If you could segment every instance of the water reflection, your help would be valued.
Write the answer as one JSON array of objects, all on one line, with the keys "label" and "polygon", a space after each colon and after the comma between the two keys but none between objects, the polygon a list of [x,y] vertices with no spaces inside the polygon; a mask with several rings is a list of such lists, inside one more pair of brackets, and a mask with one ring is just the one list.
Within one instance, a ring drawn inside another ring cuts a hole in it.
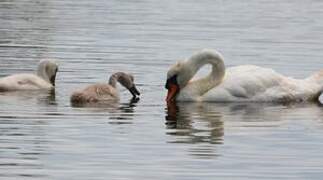
[{"label": "water reflection", "polygon": [[112,121],[109,121],[109,124],[130,124],[133,122],[131,121],[133,118],[135,113],[135,109],[140,99],[138,98],[133,98],[128,102],[130,103],[121,103],[116,112],[110,113],[109,119]]},{"label": "water reflection", "polygon": [[44,104],[53,105],[57,105],[56,98],[56,93],[55,89],[50,90],[47,94],[46,94],[38,99],[39,104]]},{"label": "water reflection", "polygon": [[56,93],[55,89],[51,89],[53,90],[46,90],[26,91],[18,91],[4,92],[0,92],[1,101],[5,103],[15,102],[19,101],[23,101],[27,103],[26,100],[29,103],[33,101],[40,105],[57,105],[56,100]]},{"label": "water reflection", "polygon": [[224,122],[226,122],[226,126],[230,131],[234,131],[234,129],[239,129],[240,134],[242,130],[239,128],[244,128],[248,134],[252,133],[263,133],[264,128],[277,128],[282,126],[283,122],[290,119],[294,121],[298,120],[299,124],[301,119],[296,118],[305,116],[314,119],[319,119],[322,115],[322,111],[319,105],[307,103],[302,104],[284,104],[252,103],[168,103],[165,117],[166,123],[166,134],[171,136],[168,141],[168,143],[172,143],[189,144],[189,152],[197,158],[221,155],[215,152],[217,146],[221,145],[224,141]]},{"label": "water reflection", "polygon": [[244,127],[280,127],[282,124],[282,122],[288,119],[298,120],[298,117],[306,116],[311,118],[316,119],[322,116],[322,111],[319,103],[292,103],[282,104],[260,103],[235,103],[231,104],[220,104],[216,105],[219,111],[226,114],[225,121],[228,123],[232,123],[239,122],[239,126]]},{"label": "water reflection", "polygon": [[223,144],[224,129],[223,124],[222,117],[221,113],[217,112],[216,109],[210,110],[207,106],[209,104],[197,103],[177,103],[167,103],[167,113],[165,118],[166,122],[167,134],[175,137],[175,139],[167,142],[172,143],[183,143],[192,144],[188,150],[191,154],[200,158],[214,156],[218,156],[214,151],[214,144]]},{"label": "water reflection", "polygon": [[[323,10],[321,1],[289,1],[285,0],[263,1],[179,1],[110,1],[96,0],[72,1],[54,0],[49,1],[31,0],[0,0],[0,55],[0,76],[22,72],[34,71],[36,62],[44,58],[61,59],[62,70],[58,78],[57,94],[22,94],[18,95],[0,94],[0,179],[37,179],[29,176],[47,176],[40,179],[106,179],[203,179],[260,179],[282,179],[288,177],[296,179],[320,179],[323,171],[323,146],[322,142],[323,116],[322,106],[269,105],[196,103],[171,105],[167,109],[165,122],[164,106],[159,100],[162,93],[160,83],[164,80],[166,71],[176,58],[183,58],[201,48],[216,48],[225,55],[227,67],[249,63],[270,68],[291,76],[302,78],[319,69],[322,63],[323,29]],[[70,107],[69,92],[77,86],[96,82],[98,77],[106,78],[106,72],[131,71],[143,86],[145,98],[137,102],[121,101],[109,107]]]},{"label": "water reflection", "polygon": [[[44,168],[44,165],[42,159],[43,156],[48,155],[48,149],[49,151],[47,136],[48,138],[48,132],[45,126],[43,126],[49,123],[43,119],[39,119],[37,113],[33,116],[25,119],[20,117],[9,117],[1,116],[0,119],[0,165],[1,169],[6,169],[6,171],[1,173],[1,177],[14,177],[18,176],[23,177],[43,177],[47,176],[40,170]],[[31,169],[31,172],[26,171],[26,169]]]},{"label": "water reflection", "polygon": [[167,129],[171,129],[176,130],[167,132],[167,134],[171,135],[180,136],[185,136],[190,138],[184,139],[179,139],[173,142],[180,143],[192,143],[192,144],[205,142],[213,144],[222,144],[222,138],[224,134],[223,129],[223,125],[222,116],[219,112],[210,110],[207,107],[208,104],[198,103],[169,103],[167,107],[166,124]]},{"label": "water reflection", "polygon": [[80,111],[85,111],[87,112],[99,114],[100,113],[108,116],[109,120],[108,124],[131,124],[135,113],[135,109],[140,99],[138,98],[133,98],[128,101],[124,103],[119,101],[120,100],[107,101],[99,103],[76,104],[73,103],[71,104],[74,109]]}]

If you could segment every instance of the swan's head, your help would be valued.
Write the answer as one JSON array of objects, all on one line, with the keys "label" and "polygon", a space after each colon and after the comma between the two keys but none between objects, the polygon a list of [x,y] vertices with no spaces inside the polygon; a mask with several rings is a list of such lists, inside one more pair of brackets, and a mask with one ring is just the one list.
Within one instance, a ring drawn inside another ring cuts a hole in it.
[{"label": "swan's head", "polygon": [[181,88],[184,87],[189,79],[186,78],[185,73],[184,69],[185,63],[184,61],[178,61],[177,63],[172,66],[171,67],[168,72],[167,75],[167,80],[165,86],[166,89],[168,89],[168,93],[166,99],[167,102],[174,101]]},{"label": "swan's head", "polygon": [[222,80],[223,76],[224,76],[225,68],[222,55],[215,50],[205,49],[197,52],[187,59],[183,61],[178,61],[175,65],[171,66],[167,74],[167,81],[165,86],[168,90],[167,99],[166,97],[167,102],[175,100],[177,95],[180,91],[182,89],[187,85],[197,72],[200,68],[206,64],[212,64],[212,71],[207,77],[203,78],[206,83],[204,83],[205,88],[201,88],[199,89],[207,89],[203,93],[210,89],[211,85],[215,86],[214,85],[218,81]]},{"label": "swan's head", "polygon": [[127,89],[128,89],[131,94],[132,94],[135,99],[138,94],[139,97],[140,93],[136,87],[135,83],[134,82],[134,77],[133,75],[122,72],[117,72],[112,75],[109,81],[109,83],[114,86],[115,86],[115,80],[117,81],[123,86]]},{"label": "swan's head", "polygon": [[45,80],[50,83],[54,86],[55,86],[55,82],[56,76],[58,70],[58,66],[55,61],[49,60],[43,60],[39,62],[38,69],[37,74]]}]

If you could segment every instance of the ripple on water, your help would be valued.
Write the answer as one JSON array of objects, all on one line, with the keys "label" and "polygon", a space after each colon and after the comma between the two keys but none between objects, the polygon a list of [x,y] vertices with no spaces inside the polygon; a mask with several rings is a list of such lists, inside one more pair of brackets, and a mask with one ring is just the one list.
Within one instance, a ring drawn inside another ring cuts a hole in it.
[{"label": "ripple on water", "polygon": [[[323,116],[322,106],[315,104],[287,104],[283,105],[263,104],[234,104],[190,103],[164,104],[165,93],[164,84],[168,67],[177,60],[184,59],[200,48],[217,48],[224,56],[227,67],[243,64],[253,64],[271,68],[289,76],[303,78],[320,69],[323,55],[322,46],[323,38],[322,33],[323,4],[319,1],[299,1],[275,0],[271,1],[257,0],[235,2],[231,1],[137,1],[91,0],[11,1],[1,0],[0,5],[0,76],[23,72],[34,73],[38,62],[42,59],[52,58],[58,60],[59,66],[55,93],[41,92],[24,92],[0,93],[0,179],[89,179],[282,179],[321,179],[323,170],[322,140]],[[131,72],[142,95],[139,102],[130,102],[131,97],[126,90],[120,87],[121,101],[110,106],[76,107],[70,104],[69,97],[74,90],[96,82],[107,82],[110,75],[117,71]]]}]

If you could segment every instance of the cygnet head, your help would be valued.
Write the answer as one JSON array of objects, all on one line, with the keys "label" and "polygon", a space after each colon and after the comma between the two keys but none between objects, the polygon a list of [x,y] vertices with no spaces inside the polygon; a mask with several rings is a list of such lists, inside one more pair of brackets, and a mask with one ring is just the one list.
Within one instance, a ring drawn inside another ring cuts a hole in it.
[{"label": "cygnet head", "polygon": [[131,94],[132,94],[134,98],[138,95],[139,97],[140,93],[136,87],[134,83],[134,79],[133,75],[122,72],[118,72],[116,73],[115,73],[110,77],[109,84],[113,86],[114,88],[116,85],[116,81],[117,81],[123,86],[128,89]]},{"label": "cygnet head", "polygon": [[58,66],[55,61],[49,60],[41,60],[38,66],[37,75],[41,77],[46,81],[55,86],[55,82],[56,76],[58,70]]}]

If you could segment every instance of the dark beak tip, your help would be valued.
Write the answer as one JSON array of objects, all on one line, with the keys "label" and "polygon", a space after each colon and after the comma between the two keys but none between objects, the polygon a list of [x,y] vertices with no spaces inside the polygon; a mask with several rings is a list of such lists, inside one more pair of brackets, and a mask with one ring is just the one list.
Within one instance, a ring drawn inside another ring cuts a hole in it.
[{"label": "dark beak tip", "polygon": [[164,87],[166,88],[164,89],[169,89],[169,82],[167,81]]},{"label": "dark beak tip", "polygon": [[135,98],[137,94],[139,97],[140,93],[135,86],[129,89],[131,93]]},{"label": "dark beak tip", "polygon": [[135,94],[139,96],[140,94],[139,90],[136,88],[134,88],[135,92]]}]

